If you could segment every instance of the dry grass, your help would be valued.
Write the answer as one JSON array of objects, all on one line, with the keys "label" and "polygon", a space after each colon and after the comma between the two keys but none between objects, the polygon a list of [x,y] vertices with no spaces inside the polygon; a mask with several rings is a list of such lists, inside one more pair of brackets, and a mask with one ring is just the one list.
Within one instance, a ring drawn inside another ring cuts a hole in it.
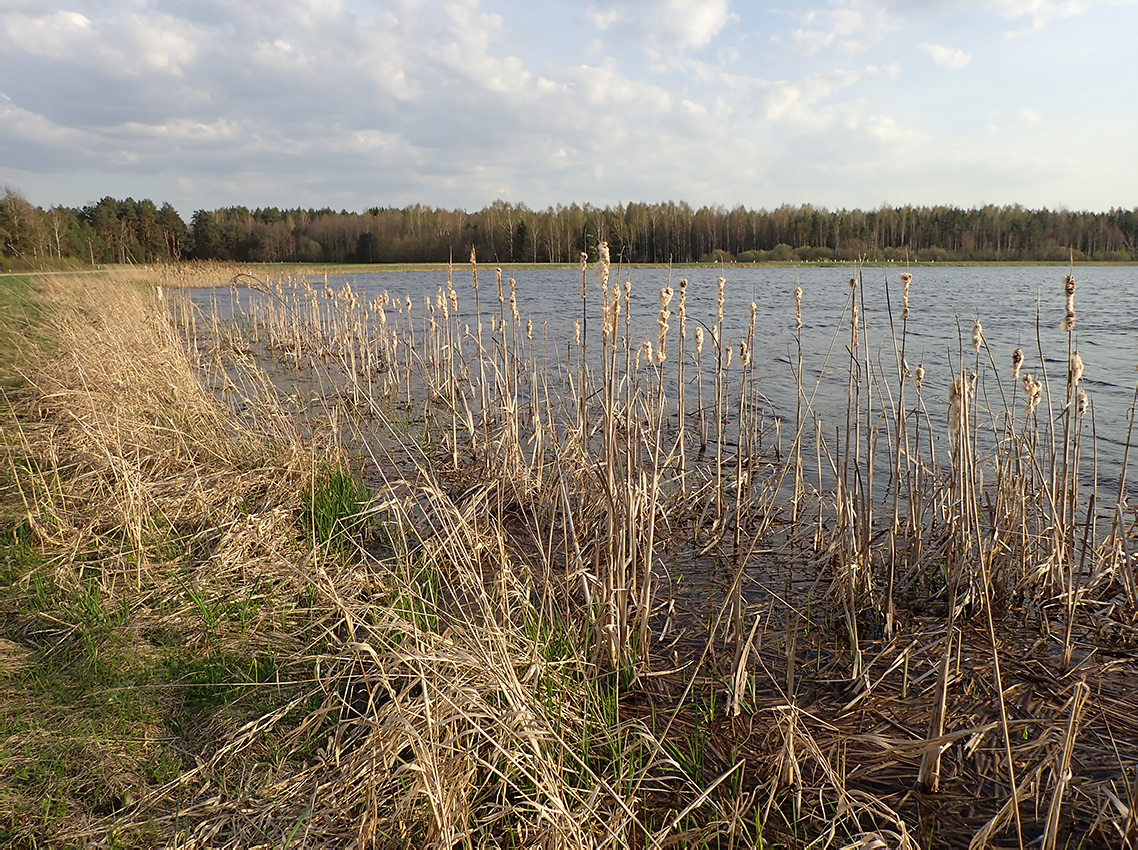
[{"label": "dry grass", "polygon": [[[143,288],[116,279],[94,300],[65,283],[51,297],[55,352],[36,363],[5,421],[12,523],[3,640],[8,759],[0,768],[10,839],[27,844],[115,840],[126,845],[228,846],[915,846],[1118,844],[1135,841],[1133,661],[1135,515],[1123,496],[1080,490],[1079,460],[1091,451],[1073,367],[1054,418],[1042,397],[1025,416],[1017,379],[1003,377],[977,323],[972,345],[946,367],[953,387],[949,457],[933,454],[931,400],[904,367],[909,284],[893,339],[898,361],[888,376],[870,357],[859,278],[852,281],[843,328],[848,404],[839,436],[813,412],[813,387],[802,386],[795,421],[769,430],[752,363],[754,323],[741,340],[724,340],[723,317],[690,317],[680,292],[662,292],[652,340],[631,338],[632,287],[604,259],[594,276],[582,269],[583,300],[602,298],[601,327],[579,321],[579,339],[560,355],[514,307],[514,281],[497,277],[469,315],[452,274],[420,306],[398,294],[372,298],[301,277],[268,281],[220,267],[170,269]],[[82,705],[96,719],[77,750],[62,753],[50,718]],[[178,286],[231,283],[215,297],[235,320],[193,308]],[[72,766],[89,759],[115,788],[99,803]],[[70,687],[47,698],[22,693],[62,667]],[[981,408],[975,382],[1002,386],[1003,410]],[[109,688],[127,708],[91,709],[92,693]],[[47,791],[60,800],[38,810],[31,800]]]}]

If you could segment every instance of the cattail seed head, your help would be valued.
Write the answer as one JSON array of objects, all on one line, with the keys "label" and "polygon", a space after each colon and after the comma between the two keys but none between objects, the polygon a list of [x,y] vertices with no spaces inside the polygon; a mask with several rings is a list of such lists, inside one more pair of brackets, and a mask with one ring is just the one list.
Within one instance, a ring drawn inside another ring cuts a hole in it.
[{"label": "cattail seed head", "polygon": [[1024,361],[1024,354],[1021,348],[1017,347],[1013,352],[1012,356],[1013,374],[1013,380],[1020,380],[1021,368]]},{"label": "cattail seed head", "polygon": [[1071,354],[1069,365],[1069,371],[1068,380],[1072,387],[1077,387],[1083,376],[1084,372],[1084,364],[1083,360],[1077,351]]},{"label": "cattail seed head", "polygon": [[965,390],[964,379],[958,377],[953,380],[949,390],[949,404],[947,420],[949,434],[954,435],[960,431],[963,423],[963,406]]},{"label": "cattail seed head", "polygon": [[1089,399],[1085,390],[1080,389],[1077,396],[1077,413],[1081,416],[1085,414],[1089,406]]},{"label": "cattail seed head", "polygon": [[925,368],[922,363],[917,365],[914,376],[914,386],[918,393],[920,393],[925,375]]},{"label": "cattail seed head", "polygon": [[724,320],[724,300],[725,278],[721,276],[717,280],[718,293],[717,302],[717,320],[719,324],[722,324]]},{"label": "cattail seed head", "polygon": [[1075,327],[1076,317],[1074,310],[1068,310],[1065,314],[1063,325],[1063,330],[1068,333],[1072,333]]},{"label": "cattail seed head", "polygon": [[903,286],[903,303],[902,318],[905,319],[909,316],[909,296],[910,286],[912,279],[912,273],[906,272],[901,274],[901,279]]},{"label": "cattail seed head", "polygon": [[796,319],[795,326],[797,330],[802,328],[801,306],[803,292],[801,286],[798,286],[794,292]]},{"label": "cattail seed head", "polygon": [[1064,292],[1067,297],[1073,297],[1076,287],[1076,283],[1073,275],[1067,274],[1064,279]]},{"label": "cattail seed head", "polygon": [[976,372],[970,372],[968,378],[968,398],[975,398],[978,377]]},{"label": "cattail seed head", "polygon": [[696,351],[697,355],[701,354],[704,342],[704,331],[702,326],[698,326],[695,331],[694,338],[695,336]]},{"label": "cattail seed head", "polygon": [[497,296],[500,304],[504,303],[502,280],[502,272],[501,268],[496,268],[495,272],[497,288]]},{"label": "cattail seed head", "polygon": [[851,317],[852,339],[852,345],[855,349],[858,345],[858,325],[859,309],[857,304],[852,305]]},{"label": "cattail seed head", "polygon": [[983,333],[982,326],[979,320],[975,319],[971,337],[971,342],[974,349],[975,353],[979,353],[983,340]]},{"label": "cattail seed head", "polygon": [[686,290],[688,283],[687,278],[681,278],[679,283],[680,289],[679,303],[677,310],[677,315],[679,319],[679,333],[681,339],[686,339]]},{"label": "cattail seed head", "polygon": [[1022,380],[1025,393],[1026,405],[1026,410],[1028,415],[1032,414],[1040,403],[1042,396],[1042,384],[1037,381],[1029,374],[1024,374]]},{"label": "cattail seed head", "polygon": [[533,326],[532,319],[527,319],[526,324],[526,332],[527,340],[532,341],[532,336]]},{"label": "cattail seed head", "polygon": [[733,351],[731,347],[726,348],[725,368],[730,368],[731,364]]},{"label": "cattail seed head", "polygon": [[574,322],[574,338],[575,344],[579,346],[581,342],[581,336],[580,321],[575,319]]}]

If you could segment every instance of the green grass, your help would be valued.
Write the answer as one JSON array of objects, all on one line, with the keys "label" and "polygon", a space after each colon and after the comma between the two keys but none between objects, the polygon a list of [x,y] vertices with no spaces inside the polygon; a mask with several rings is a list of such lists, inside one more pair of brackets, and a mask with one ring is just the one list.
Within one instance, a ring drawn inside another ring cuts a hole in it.
[{"label": "green grass", "polygon": [[30,339],[38,343],[45,342],[42,331],[48,309],[37,296],[40,292],[33,277],[15,275],[0,277],[0,392],[23,387],[25,382],[20,371],[24,365],[26,341]]},{"label": "green grass", "polygon": [[367,489],[359,480],[343,469],[327,469],[315,479],[309,492],[305,493],[305,522],[309,533],[316,542],[332,550],[348,551],[353,541],[358,541],[368,528],[369,520],[366,510],[370,495]]}]

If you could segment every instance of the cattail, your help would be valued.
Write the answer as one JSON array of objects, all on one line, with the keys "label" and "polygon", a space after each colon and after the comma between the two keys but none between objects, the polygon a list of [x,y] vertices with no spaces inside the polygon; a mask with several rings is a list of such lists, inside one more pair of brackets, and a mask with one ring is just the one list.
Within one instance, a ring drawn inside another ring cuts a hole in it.
[{"label": "cattail", "polygon": [[796,308],[796,329],[801,329],[802,327],[801,305],[802,299],[802,289],[799,285],[794,292],[794,296]]},{"label": "cattail", "polygon": [[615,344],[619,324],[620,310],[620,289],[619,285],[615,285],[611,288],[612,310],[612,326],[611,330],[614,343]]},{"label": "cattail", "polygon": [[599,243],[601,288],[607,294],[610,269],[610,253],[607,241]]},{"label": "cattail", "polygon": [[1013,380],[1020,380],[1021,368],[1024,361],[1024,354],[1021,348],[1017,347],[1013,352],[1012,356],[1013,374]]},{"label": "cattail", "polygon": [[679,319],[679,334],[681,339],[686,339],[686,290],[688,283],[687,278],[681,278],[679,285],[680,289],[679,303],[677,310],[677,315]]},{"label": "cattail", "polygon": [[728,347],[726,350],[725,368],[730,368],[732,357],[732,348]]},{"label": "cattail", "polygon": [[1027,405],[1026,409],[1028,415],[1032,414],[1040,402],[1042,397],[1042,385],[1029,374],[1024,374],[1022,380]]},{"label": "cattail", "polygon": [[491,332],[492,334],[497,332],[497,316],[491,314],[490,316]]},{"label": "cattail", "polygon": [[1069,365],[1069,373],[1068,378],[1069,384],[1073,387],[1077,387],[1083,376],[1084,370],[1084,363],[1079,353],[1076,351],[1071,354]]},{"label": "cattail", "polygon": [[579,346],[581,342],[581,336],[580,321],[575,319],[574,322],[574,340],[575,344]]},{"label": "cattail", "polygon": [[858,323],[859,309],[857,304],[854,304],[852,308],[851,315],[852,339],[852,345],[855,349],[858,345]]},{"label": "cattail", "polygon": [[740,355],[741,365],[746,366],[750,364],[751,352],[746,339],[742,339],[740,342]]},{"label": "cattail", "polygon": [[666,287],[660,291],[660,303],[661,309],[657,320],[659,327],[657,349],[657,361],[662,363],[665,357],[667,332],[669,328],[668,317],[669,319],[669,305],[674,293],[671,287]]},{"label": "cattail", "polygon": [[1085,390],[1080,389],[1077,396],[1077,413],[1081,416],[1085,414],[1089,405],[1089,399]]},{"label": "cattail", "polygon": [[968,378],[968,398],[975,398],[978,377],[976,372],[970,372]]},{"label": "cattail", "polygon": [[520,324],[520,315],[517,307],[515,291],[516,282],[514,278],[510,277],[508,281],[510,291],[509,298],[509,302],[514,324],[516,325]]},{"label": "cattail", "polygon": [[588,254],[585,252],[581,252],[580,257],[581,263],[582,281],[581,300],[585,301],[587,296],[586,281],[586,276],[588,261]]},{"label": "cattail", "polygon": [[643,349],[646,365],[653,362],[653,348],[650,340],[646,339],[643,343]]},{"label": "cattail", "polygon": [[532,319],[527,319],[526,324],[526,334],[527,340],[532,341],[533,335],[532,337],[533,327]]},{"label": "cattail", "polygon": [[950,387],[949,393],[948,426],[949,434],[954,435],[961,430],[963,419],[963,397],[965,392],[962,378],[955,378]]},{"label": "cattail", "polygon": [[721,344],[718,330],[718,326],[711,327],[712,343],[717,350]]},{"label": "cattail", "polygon": [[917,392],[920,393],[925,375],[925,367],[919,363],[915,371],[914,380],[914,385]]},{"label": "cattail", "polygon": [[971,342],[974,350],[978,355],[983,341],[983,333],[982,326],[979,319],[975,319],[971,337]]},{"label": "cattail", "polygon": [[907,319],[909,312],[909,296],[910,286],[912,279],[912,273],[906,272],[901,274],[901,279],[903,286],[903,303],[902,318]]},{"label": "cattail", "polygon": [[724,298],[725,278],[721,276],[717,280],[718,293],[717,304],[717,319],[719,324],[722,324],[724,320]]},{"label": "cattail", "polygon": [[694,335],[697,356],[701,354],[704,342],[704,331],[702,325],[696,328]]},{"label": "cattail", "polygon": [[501,268],[496,268],[495,272],[497,288],[497,296],[500,304],[504,304],[504,298],[502,284],[502,272]]},{"label": "cattail", "polygon": [[473,279],[472,288],[477,293],[478,287],[477,274],[476,251],[475,247],[472,245],[470,253],[470,263],[472,267],[472,275]]},{"label": "cattail", "polygon": [[1062,327],[1065,332],[1070,333],[1074,330],[1076,316],[1074,306],[1074,296],[1076,285],[1073,275],[1068,274],[1064,278],[1065,309],[1064,314],[1064,319]]}]

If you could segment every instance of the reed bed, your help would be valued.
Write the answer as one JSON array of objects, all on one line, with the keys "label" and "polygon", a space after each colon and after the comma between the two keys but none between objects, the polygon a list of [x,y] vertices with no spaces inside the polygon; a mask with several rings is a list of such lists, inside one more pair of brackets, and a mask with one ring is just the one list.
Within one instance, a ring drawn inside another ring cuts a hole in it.
[{"label": "reed bed", "polygon": [[[723,277],[715,315],[690,315],[686,279],[644,298],[603,247],[597,267],[581,266],[581,311],[572,340],[553,340],[516,306],[516,282],[470,262],[441,276],[434,294],[365,296],[353,287],[298,275],[269,281],[240,270],[171,268],[144,300],[147,320],[177,352],[179,401],[194,398],[210,440],[258,456],[284,450],[287,474],[247,473],[281,510],[272,523],[256,512],[257,544],[234,516],[214,551],[222,576],[269,548],[278,580],[308,599],[284,647],[304,680],[280,706],[219,737],[218,746],[166,784],[151,783],[140,802],[74,833],[87,837],[158,830],[182,846],[327,846],[502,846],[944,846],[1132,844],[1138,835],[1132,758],[1138,739],[1130,690],[1137,596],[1133,571],[1138,518],[1126,499],[1125,462],[1116,485],[1085,484],[1094,431],[1075,327],[1074,277],[1057,284],[1056,315],[1069,335],[1066,375],[1047,374],[1045,353],[991,352],[979,319],[943,363],[906,363],[906,333],[922,317],[908,306],[920,274],[903,273],[889,329],[867,328],[861,271],[848,280],[845,313],[826,366],[840,366],[847,397],[842,423],[823,422],[801,353],[790,360],[800,389],[792,420],[763,399],[753,357],[757,325],[791,320],[801,340],[801,291],[772,317],[752,304],[746,333],[725,339]],[[319,468],[353,468],[369,490],[338,546],[305,529]],[[135,481],[116,495],[115,529],[139,524],[156,486]],[[83,438],[98,446],[126,432],[137,446],[149,428],[99,421]],[[236,449],[194,452],[188,440],[175,466],[184,473]],[[180,296],[180,285],[220,284],[206,312]],[[652,336],[633,335],[633,309],[657,315]],[[870,335],[889,339],[889,365],[870,349]],[[950,387],[947,398],[929,398],[928,373]],[[28,506],[58,506],[47,484]],[[934,422],[947,421],[947,442],[934,438]],[[68,397],[39,383],[39,399]],[[165,373],[144,359],[138,375]],[[218,788],[238,770],[241,788]],[[113,374],[88,385],[127,383]],[[28,436],[26,454],[45,451]]]}]

